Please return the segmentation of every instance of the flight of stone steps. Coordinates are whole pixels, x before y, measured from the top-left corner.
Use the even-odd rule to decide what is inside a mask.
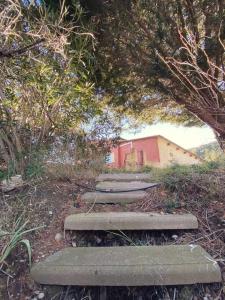
[[[33,266],[31,273],[34,280],[40,284],[55,285],[103,286],[140,286],[163,285],[184,285],[188,284],[220,282],[221,278],[220,268],[215,260],[200,246],[191,244],[191,245],[134,246],[104,247],[70,247],[58,252]],[[65,220],[64,226],[65,230],[88,231],[110,230],[144,230],[155,231],[178,230],[192,230],[198,228],[198,220],[191,214],[164,214],[137,212],[90,212],[69,215]],[[149,174],[102,174],[97,179],[96,191],[85,193],[81,198],[83,202],[103,205],[116,203],[125,204],[143,200],[146,196],[146,190],[156,185],[150,182]]]

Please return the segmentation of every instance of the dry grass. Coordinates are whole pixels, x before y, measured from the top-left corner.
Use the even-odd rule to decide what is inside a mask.
[[[92,160],[74,160],[74,164],[64,163],[47,163],[45,166],[45,174],[49,179],[56,180],[71,181],[78,178],[83,178],[90,179],[94,178],[102,171],[104,164],[104,162],[101,157],[98,158],[98,157]]]
[[[223,184],[225,171],[217,169],[205,172],[194,170],[187,172],[183,170],[164,170],[163,177],[160,173],[163,184],[160,188],[150,190],[147,198],[140,203],[135,203],[122,207],[118,205],[95,205],[92,211],[156,211],[164,213],[175,213],[190,212],[197,216],[199,223],[199,230],[195,231],[139,232],[122,232],[118,235],[110,232],[92,232],[78,233],[66,236],[66,239],[57,244],[54,238],[57,232],[62,232],[62,226],[65,216],[71,212],[71,206],[76,203],[75,212],[86,212],[91,208],[76,200],[80,195],[86,191],[83,186],[92,187],[94,183],[92,177],[78,176],[72,168],[70,176],[67,170],[55,180],[51,178],[27,186],[26,188],[1,199],[1,212],[5,212],[2,224],[10,225],[19,213],[24,212],[26,218],[30,218],[33,226],[46,224],[45,228],[30,237],[34,249],[33,256],[34,261],[42,259],[58,249],[75,244],[79,246],[100,246],[147,245],[180,244],[195,243],[200,245],[205,249],[219,262],[222,272],[224,272],[225,242],[225,226],[224,221],[225,201]],[[122,299],[184,300],[213,299],[222,300],[224,296],[224,284],[200,284],[192,286],[163,287],[117,288],[110,287],[106,288],[107,300]],[[19,263],[19,260],[24,258],[24,252],[17,248],[15,264],[9,272],[17,274],[14,279],[9,279],[8,290],[10,294],[20,292],[20,298],[15,295],[13,299],[23,299],[22,297],[33,295],[33,291],[42,289],[42,287],[34,285],[29,276],[27,263]],[[57,289],[44,289],[47,299],[85,299],[98,300],[100,296],[100,289],[87,287],[66,287]],[[4,291],[3,300],[7,292],[5,283],[6,275],[1,283]],[[51,171],[57,173],[57,167]],[[66,176],[69,176],[69,180],[65,180]],[[175,233],[177,239],[172,238]],[[52,217],[48,214],[52,211]],[[155,177],[156,181],[160,179]]]

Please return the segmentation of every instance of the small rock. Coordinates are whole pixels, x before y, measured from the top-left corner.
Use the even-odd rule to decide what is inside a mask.
[[[172,235],[172,237],[175,241],[176,240],[178,239],[178,235]]]
[[[40,293],[39,294],[37,298],[39,299],[43,299],[45,296],[46,295],[42,292]]]
[[[37,295],[41,292],[37,290],[33,292],[35,293],[33,294]]]
[[[55,240],[58,242],[60,242],[63,238],[62,234],[61,233],[57,233],[55,236]]]
[[[100,244],[102,241],[102,239],[96,236],[95,239],[97,244]]]
[[[22,179],[22,176],[20,175],[15,175],[8,179],[3,180],[1,183],[2,189],[3,192],[7,192],[13,190],[18,187],[20,187],[24,185],[24,183]]]
[[[205,297],[204,295],[203,300],[208,300],[212,299],[210,294],[205,294]]]

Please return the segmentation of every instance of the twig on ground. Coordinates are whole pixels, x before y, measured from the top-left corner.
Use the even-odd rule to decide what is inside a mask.
[[[203,236],[197,239],[191,241],[190,243],[195,243],[197,241],[207,238],[212,235],[218,232],[219,232],[223,231],[224,233],[224,229],[218,229],[220,230],[215,230],[217,231],[212,232],[206,236]]]
[[[15,278],[13,276],[1,269],[0,268],[0,272],[7,276],[11,278]]]

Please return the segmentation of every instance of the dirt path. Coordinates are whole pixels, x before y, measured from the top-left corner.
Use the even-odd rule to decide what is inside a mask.
[[[36,262],[42,260],[49,255],[67,246],[114,246],[129,245],[131,241],[139,245],[176,244],[176,243],[183,244],[196,241],[206,249],[214,258],[218,259],[225,256],[225,250],[224,246],[225,238],[223,218],[223,213],[225,210],[225,203],[216,201],[200,211],[194,208],[190,211],[197,216],[200,224],[200,230],[195,232],[181,232],[169,231],[165,233],[157,232],[153,233],[145,232],[125,232],[118,235],[110,232],[101,232],[67,233],[64,240],[63,235],[63,223],[66,216],[72,213],[87,212],[112,211],[152,211],[176,213],[187,212],[185,203],[180,203],[180,206],[172,207],[168,201],[169,197],[168,193],[161,189],[154,189],[149,192],[149,197],[140,203],[135,203],[124,206],[116,205],[86,205],[80,201],[80,195],[86,191],[86,189],[71,182],[49,181],[30,188],[24,192],[30,195],[23,204],[26,209],[26,215],[32,222],[32,227],[45,225],[45,228],[39,230],[34,234],[30,235],[33,251],[33,261]],[[199,285],[191,287],[155,288],[107,288],[107,295],[112,299],[173,299],[171,295],[175,292],[178,295],[176,299],[204,299],[223,299],[223,294],[222,285],[218,284],[212,284],[210,285]],[[15,264],[11,272],[15,274],[13,279],[2,277],[0,282],[3,292],[3,299],[16,299],[14,300],[34,299],[37,295],[34,293],[43,289],[34,283],[29,276],[29,271],[27,264],[26,256],[21,249],[17,249],[17,252],[13,255],[20,257],[15,260]],[[68,292],[68,288],[55,290],[43,288],[45,299],[72,299],[72,295],[75,299],[99,299],[99,288],[92,288],[70,287]],[[87,186],[89,188],[94,185],[92,181],[84,181],[78,181],[83,186]],[[220,262],[224,277],[225,272],[224,263]],[[66,292],[68,297],[65,298]],[[13,199],[13,195],[9,196]]]

